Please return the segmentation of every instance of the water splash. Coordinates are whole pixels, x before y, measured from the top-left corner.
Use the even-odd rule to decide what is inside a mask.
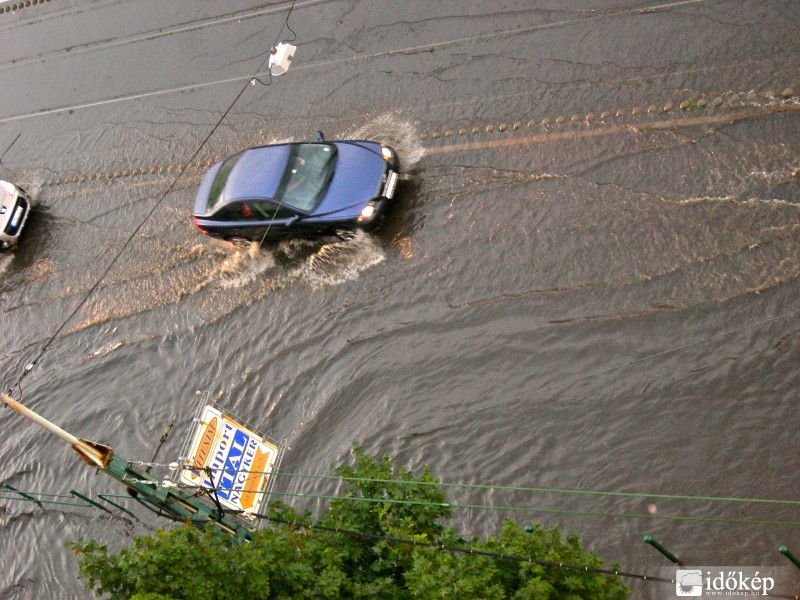
[[[290,239],[279,242],[275,247],[275,251],[289,261],[297,259],[307,253],[315,251],[319,246],[321,242],[308,239]]]
[[[297,281],[308,285],[315,289],[357,279],[361,272],[383,261],[385,254],[377,239],[361,230],[351,232],[343,232],[342,237],[330,242],[321,243],[313,240],[285,240],[268,249],[260,247],[256,242],[238,242],[234,247],[233,253],[223,260],[212,276],[219,287],[229,289],[240,288],[255,282],[265,283],[264,279],[271,276],[271,289]],[[275,272],[266,275],[270,270]]]
[[[14,256],[11,252],[3,251],[5,252],[0,253],[0,274],[4,274],[8,272],[11,264],[13,260]]]
[[[300,278],[313,288],[319,288],[331,285],[337,285],[349,280],[354,280],[358,278],[360,273],[381,262],[385,259],[385,255],[376,238],[360,230],[356,230],[348,238],[321,246],[318,251],[306,259],[305,263],[298,268],[296,272]]]
[[[384,114],[376,117],[344,135],[343,139],[358,140],[363,139],[375,141],[388,145],[395,149],[400,160],[401,169],[405,172],[409,171],[417,164],[424,154],[424,149],[419,139],[419,133],[414,125],[394,114]]]
[[[30,200],[32,206],[38,205],[38,197],[46,179],[39,174],[21,170],[9,168],[0,172],[0,178],[10,182],[26,191]]]
[[[242,287],[254,281],[265,273],[276,266],[275,258],[272,253],[262,250],[258,243],[242,241],[234,243],[236,250],[221,263],[215,274],[220,287],[232,289]]]

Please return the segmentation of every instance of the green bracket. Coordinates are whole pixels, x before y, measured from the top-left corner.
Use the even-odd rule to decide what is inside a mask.
[[[179,489],[166,489],[159,484],[162,484],[145,470],[141,469],[114,454],[105,469],[106,473],[126,486],[133,497],[144,506],[160,515],[177,521],[190,522],[201,527],[210,524],[233,536],[238,543],[244,543],[252,540],[253,533],[241,523],[218,512],[216,507],[209,506],[184,493]]]
[[[34,502],[41,508],[43,508],[42,502],[38,499],[26,493],[19,490],[8,484],[3,484],[3,488],[18,494],[24,498],[29,501]]]
[[[73,489],[68,489],[69,493],[73,496],[82,500],[108,513],[112,512],[102,505],[88,497],[80,493]]]
[[[125,508],[119,504],[109,499],[108,494],[98,494],[98,497],[115,507],[119,510],[126,513],[135,518],[137,516],[129,510]]]
[[[684,566],[684,564],[679,558],[664,547],[650,535],[646,535],[644,538],[644,542],[650,545],[675,564],[679,566]]]

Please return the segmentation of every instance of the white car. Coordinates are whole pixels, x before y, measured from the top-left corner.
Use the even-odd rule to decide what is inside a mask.
[[[30,201],[25,191],[11,183],[0,180],[0,248],[7,248],[16,245],[21,231],[27,219],[30,207]]]

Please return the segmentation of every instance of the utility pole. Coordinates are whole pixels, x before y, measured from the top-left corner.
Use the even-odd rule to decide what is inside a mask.
[[[99,469],[125,486],[133,499],[157,514],[177,521],[188,522],[201,528],[210,523],[234,537],[237,542],[242,543],[252,540],[252,532],[240,522],[225,515],[218,503],[216,508],[211,507],[184,492],[169,481],[170,487],[165,486],[147,471],[132,464],[123,458],[115,454],[111,447],[74,436],[7,395],[0,392],[0,400],[10,408],[68,444],[88,465]],[[198,491],[208,492],[204,487]]]

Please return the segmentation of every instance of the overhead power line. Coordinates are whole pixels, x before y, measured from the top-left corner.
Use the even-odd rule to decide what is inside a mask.
[[[475,484],[441,481],[408,481],[387,479],[354,477],[284,472],[256,471],[222,467],[208,469],[212,471],[220,471],[230,474],[236,474],[241,472],[270,475],[282,478],[315,479],[351,483],[405,484],[419,486],[468,489],[490,491],[504,491],[530,493],[541,493],[596,496],[668,500],[747,503],[800,506],[800,500],[717,496],[685,495],[644,492],[628,492],[597,490],[523,486],[514,486],[491,484]],[[150,468],[157,467],[173,470],[177,468],[191,468],[191,465],[182,465],[151,462],[131,461],[135,465]]]
[[[53,342],[72,319],[83,307],[104,280],[135,237],[179,181],[188,167],[196,158],[242,96],[249,86],[249,81],[241,87],[238,93],[188,160],[182,163],[175,178],[127,238],[100,276],[92,286],[83,296],[81,300],[46,342],[33,360],[26,366],[9,393],[16,387],[19,392],[19,398],[22,398],[22,381],[32,370]],[[287,15],[276,37],[273,47],[277,44],[284,29],[288,24],[288,20],[293,10],[296,0],[293,0],[289,7]],[[270,55],[269,51],[256,70],[254,76],[258,74],[269,61]]]
[[[430,548],[435,550],[498,560],[504,560],[569,570],[633,579],[650,582],[675,584],[673,579],[632,572],[553,561],[476,549],[466,545],[455,546],[438,542],[430,542],[376,534],[342,528],[325,526],[260,514],[254,516],[258,519],[291,526],[373,540],[384,541],[388,543]],[[74,500],[73,496],[24,492],[11,488],[10,490],[24,498],[0,495],[0,499],[9,499],[20,500],[42,504],[63,505],[89,508],[94,507],[105,508],[80,494],[76,496],[85,503],[63,502],[53,498],[68,498]],[[102,499],[129,514],[132,514],[110,498],[132,500],[129,496],[117,494],[99,494]],[[800,600],[800,596],[770,592],[771,597],[793,600]],[[38,501],[32,494],[36,494],[44,498],[52,498]],[[237,513],[226,509],[225,513]],[[387,502],[385,499],[378,502]]]

